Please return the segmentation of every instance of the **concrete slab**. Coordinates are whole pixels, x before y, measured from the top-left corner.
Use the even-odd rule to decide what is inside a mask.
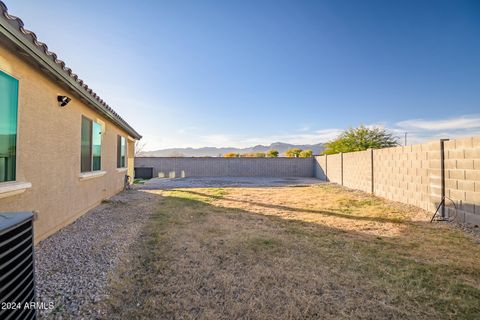
[[[139,189],[165,189],[188,188],[207,188],[244,187],[274,187],[297,186],[301,186],[318,184],[326,182],[314,178],[292,177],[211,177],[191,177],[189,178],[179,178],[175,179],[163,178],[156,178],[146,181],[145,184],[139,186]]]

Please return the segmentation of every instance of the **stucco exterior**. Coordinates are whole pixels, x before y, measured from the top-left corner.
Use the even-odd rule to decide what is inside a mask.
[[[35,223],[35,243],[43,239],[70,223],[103,200],[119,192],[123,187],[124,177],[127,173],[133,176],[134,148],[134,139],[124,130],[77,98],[40,70],[0,43],[0,70],[19,80],[18,124],[17,135],[17,159],[16,182],[31,182],[31,188],[27,188],[23,193],[0,198],[0,212],[23,211],[34,211],[38,214]],[[80,161],[81,121],[82,115],[105,125],[102,134],[102,170],[106,174],[85,180],[80,178]],[[117,170],[117,134],[127,138],[127,169]],[[59,107],[57,95],[67,95],[73,100],[65,107]]]

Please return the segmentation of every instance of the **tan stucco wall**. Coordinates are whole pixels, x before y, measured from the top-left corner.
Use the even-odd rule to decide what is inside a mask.
[[[127,148],[127,156],[128,174],[130,177],[134,177],[134,166],[135,146],[135,140],[131,139],[128,139],[127,142],[128,143]]]
[[[117,172],[117,134],[129,137],[126,132],[97,113],[47,77],[40,71],[28,64],[0,45],[0,69],[19,80],[18,132],[17,139],[17,182],[31,182],[32,187],[21,194],[0,199],[0,212],[19,211],[38,211],[38,218],[35,222],[35,242],[42,240],[77,218],[91,208],[99,204],[102,200],[122,191],[125,172]],[[102,120],[105,124],[102,145],[102,170],[107,173],[103,176],[83,181],[79,180],[80,168],[80,150],[81,118],[83,114],[93,120]],[[129,140],[128,149],[128,172],[133,175],[133,141]],[[56,101],[57,95],[66,95],[73,98],[67,107],[61,108]]]

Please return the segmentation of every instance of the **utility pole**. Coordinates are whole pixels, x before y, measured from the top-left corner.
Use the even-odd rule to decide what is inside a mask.
[[[407,144],[407,136],[408,132],[405,132],[404,137],[404,146],[408,145]]]

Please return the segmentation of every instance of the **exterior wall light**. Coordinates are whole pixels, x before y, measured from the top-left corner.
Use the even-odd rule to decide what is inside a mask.
[[[63,96],[59,95],[58,97],[57,95],[57,100],[59,103],[60,107],[63,107],[67,105],[71,100],[72,99],[66,96]]]

